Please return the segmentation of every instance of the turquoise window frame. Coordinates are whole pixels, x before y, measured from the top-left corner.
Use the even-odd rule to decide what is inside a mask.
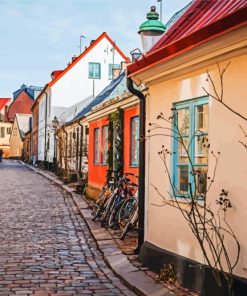
[[[88,78],[91,79],[101,79],[101,65],[100,63],[90,62],[89,61],[88,68]],[[98,75],[96,75],[96,65],[98,68]]]
[[[133,116],[135,117],[131,117],[130,122],[130,167],[138,167],[139,165],[139,123],[139,116]],[[134,125],[134,123],[137,123],[137,130],[135,135],[133,131]],[[134,142],[136,136],[136,143],[135,150],[133,146]],[[134,159],[134,153],[136,156],[136,162]]]
[[[109,127],[110,126],[106,125],[102,127],[102,163],[103,165],[107,165],[108,163],[108,157],[109,149],[108,145],[109,141]],[[105,144],[107,144],[107,147],[105,147]]]
[[[193,167],[208,167],[208,163],[206,164],[200,164],[195,162],[195,141],[191,141],[192,138],[196,131],[195,132],[197,122],[196,115],[196,107],[204,105],[208,105],[208,97],[202,97],[194,99],[184,101],[182,102],[178,102],[173,104],[173,108],[177,111],[179,110],[189,108],[189,127],[190,127],[188,136],[190,145],[189,149],[188,149],[190,157],[191,158]],[[178,166],[184,166],[188,165],[188,184],[191,184],[192,191],[193,193],[195,189],[194,178],[190,173],[192,168],[190,163],[186,164],[187,163],[179,163],[178,160],[179,153],[178,146],[178,142],[176,139],[176,135],[175,131],[176,129],[175,122],[173,122],[173,127],[174,131],[173,136],[173,151],[175,152],[173,155],[173,164],[172,168],[173,174],[172,173],[173,186],[176,188],[175,197],[189,197],[190,195],[189,193],[185,194],[181,194],[178,189],[179,187],[179,181]],[[201,136],[208,135],[208,132],[204,133],[200,133]],[[173,120],[177,122],[178,119],[176,115]],[[189,185],[188,188],[189,191]]]
[[[100,128],[95,128],[94,131],[94,164],[100,164]]]
[[[120,69],[121,69],[121,65],[119,64],[109,64],[108,67],[108,79],[111,80],[113,79],[113,73],[112,72],[113,68]]]

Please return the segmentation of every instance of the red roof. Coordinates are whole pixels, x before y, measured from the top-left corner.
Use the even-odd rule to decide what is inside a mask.
[[[125,61],[129,62],[129,58],[126,56],[124,54],[120,49],[113,41],[106,32],[103,32],[93,43],[92,41],[90,45],[83,53],[82,51],[81,55],[76,58],[73,58],[72,62],[67,68],[63,70],[58,70],[62,72],[58,74],[53,80],[48,83],[49,87],[53,86],[59,79],[63,76],[76,64],[87,54],[105,37],[114,47],[123,58]]]
[[[2,110],[2,108],[12,99],[10,98],[0,98],[0,110]]]
[[[185,49],[190,49],[208,41],[215,37],[219,36],[235,27],[236,28],[247,23],[247,0],[195,0],[184,13],[162,37],[155,45],[145,57],[130,65],[128,69],[129,74],[142,71],[148,66],[152,64],[157,63],[162,60],[180,52],[184,52]]]

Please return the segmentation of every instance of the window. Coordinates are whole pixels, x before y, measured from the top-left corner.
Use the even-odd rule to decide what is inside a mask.
[[[98,164],[100,159],[99,148],[99,144],[100,144],[99,140],[100,134],[100,130],[101,129],[97,128],[95,129],[94,130],[94,163],[97,163]]]
[[[103,126],[102,131],[102,164],[107,164],[108,162],[108,126]]]
[[[109,64],[108,71],[108,77],[111,81],[113,78],[113,70],[112,72],[113,68],[116,69],[120,69],[121,68],[120,64]]]
[[[130,124],[131,132],[131,141],[130,146],[131,150],[130,160],[130,165],[133,166],[138,166],[139,160],[139,118],[138,116],[136,117],[131,118],[131,126]]]
[[[7,127],[7,134],[11,134],[11,127]]]
[[[5,138],[5,127],[1,127],[1,138]]]
[[[177,195],[185,196],[188,195],[189,188],[189,184],[191,184],[193,192],[195,189],[199,196],[203,197],[206,192],[207,184],[208,149],[208,99],[205,98],[176,104],[175,105],[176,113],[174,125],[174,134],[176,139],[174,141],[174,165],[174,184],[177,191]],[[192,165],[196,174],[196,183],[192,172]]]
[[[89,78],[94,79],[100,79],[101,77],[100,78],[101,74],[101,65],[100,63],[96,63],[90,62],[89,65]]]

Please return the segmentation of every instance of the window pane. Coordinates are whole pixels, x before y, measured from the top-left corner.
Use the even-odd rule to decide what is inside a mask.
[[[199,131],[207,133],[208,131],[208,104],[204,104],[206,105],[201,105],[196,107],[196,131],[200,130]]]
[[[95,163],[99,163],[99,128],[96,128],[94,131],[94,161]]]
[[[102,152],[102,163],[105,164],[108,162],[108,126],[104,126],[103,129],[102,134],[103,144],[102,142],[103,147]]]
[[[183,137],[180,139],[178,139],[178,163],[189,163],[189,159],[188,154],[185,149],[185,147],[186,147],[188,151],[188,148],[189,138],[187,137]]]
[[[139,161],[139,117],[135,117],[131,119],[131,165],[133,165],[137,166]]]
[[[180,134],[184,135],[188,135],[189,133],[190,124],[189,119],[189,108],[185,108],[183,109],[179,109],[178,112],[178,127]]]
[[[90,61],[89,66],[89,78],[96,79],[100,79],[100,63],[91,63]]]
[[[188,192],[188,167],[187,165],[185,166],[179,166],[178,169],[178,189],[180,193],[185,194]]]
[[[204,197],[206,193],[207,187],[207,170],[208,170],[207,166],[199,167],[201,166],[195,166],[194,169],[196,173],[195,177],[196,179],[196,188],[195,188],[198,195]]]
[[[195,136],[195,163],[198,164],[207,164],[208,162],[208,144],[209,146],[207,135],[202,135],[204,136]]]

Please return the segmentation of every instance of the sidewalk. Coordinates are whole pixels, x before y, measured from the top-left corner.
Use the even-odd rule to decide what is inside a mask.
[[[132,254],[136,244],[136,236],[134,236],[129,240],[127,242],[119,240],[116,231],[104,229],[99,223],[92,221],[91,214],[90,201],[87,200],[81,195],[74,193],[74,188],[64,184],[54,173],[37,168],[22,162],[19,162],[23,165],[47,178],[62,188],[71,195],[77,208],[85,220],[96,242],[98,247],[102,253],[106,262],[115,273],[136,295],[145,296],[164,296],[177,295],[182,296],[197,295],[175,284],[169,285],[169,290],[165,285],[154,281],[157,274],[151,271],[147,268],[143,267],[141,263],[137,261],[137,257]]]

